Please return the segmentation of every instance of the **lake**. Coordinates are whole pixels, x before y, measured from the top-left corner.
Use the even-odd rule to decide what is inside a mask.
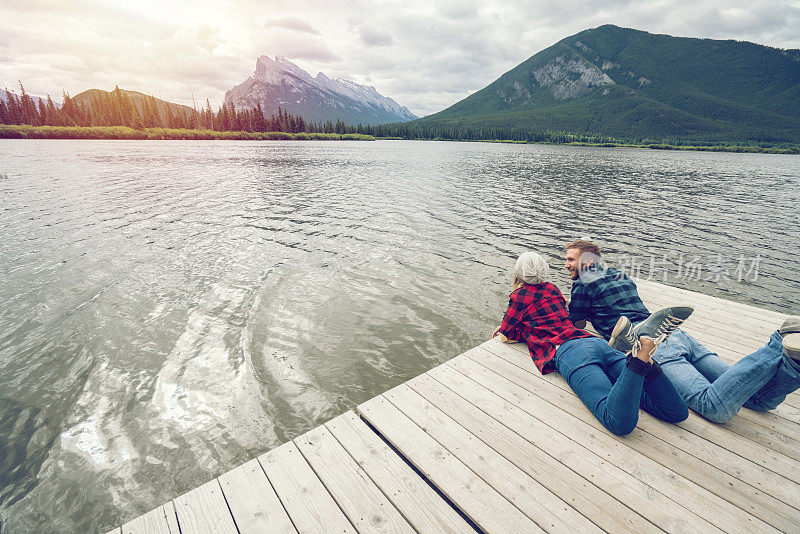
[[[155,507],[488,339],[505,310],[516,255],[530,248],[544,253],[562,290],[569,290],[563,264],[564,244],[585,235],[596,239],[610,264],[658,281],[783,312],[800,314],[800,280],[795,271],[800,237],[800,157],[510,144],[392,141],[366,142],[243,142],[0,140],[0,500],[3,532],[107,530]]]

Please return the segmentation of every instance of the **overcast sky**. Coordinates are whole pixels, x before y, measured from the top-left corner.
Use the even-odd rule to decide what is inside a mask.
[[[680,36],[746,40],[781,48],[800,48],[800,0],[770,1],[757,0],[625,1],[621,0],[497,1],[440,0],[365,1],[311,0],[213,1],[127,0],[2,0],[0,7],[0,83],[15,90],[20,79],[29,93],[59,95],[63,89],[74,95],[88,88],[112,89],[114,85],[151,94],[170,101],[187,104],[209,98],[216,108],[226,91],[252,74],[258,55],[283,55],[314,75],[318,72],[371,85],[422,116],[445,108],[481,88],[537,52],[570,35],[605,23]]]

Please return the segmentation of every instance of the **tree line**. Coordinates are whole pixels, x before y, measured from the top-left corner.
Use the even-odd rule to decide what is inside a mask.
[[[560,143],[581,142],[598,144],[616,142],[613,138],[597,134],[579,134],[506,125],[488,127],[454,121],[419,120],[410,122],[375,125],[349,125],[340,119],[315,122],[305,120],[300,114],[294,115],[280,108],[267,117],[259,104],[252,108],[238,108],[231,102],[223,102],[215,112],[207,99],[204,107],[193,106],[190,110],[158,101],[151,95],[136,97],[116,87],[112,92],[98,91],[89,103],[84,99],[78,102],[64,91],[62,106],[56,106],[51,97],[35,99],[28,94],[20,82],[20,96],[5,89],[6,101],[0,101],[0,124],[43,126],[100,127],[124,126],[137,130],[153,128],[204,130],[223,132],[265,132],[363,134],[381,138],[458,140],[465,141],[489,140]]]
[[[77,101],[64,92],[62,105],[57,107],[50,96],[36,100],[28,94],[20,82],[20,96],[5,89],[5,101],[0,100],[0,124],[85,127],[92,126],[124,126],[139,130],[148,128],[189,129],[202,129],[220,131],[311,133],[355,133],[357,128],[348,126],[342,121],[307,121],[299,114],[293,115],[278,107],[277,116],[274,112],[267,117],[259,104],[252,109],[238,108],[232,103],[223,103],[215,113],[207,99],[204,108],[192,107],[190,111],[177,107],[173,110],[163,102],[159,107],[158,101],[152,95],[135,98],[117,87],[111,92],[99,91],[88,105],[83,101]]]

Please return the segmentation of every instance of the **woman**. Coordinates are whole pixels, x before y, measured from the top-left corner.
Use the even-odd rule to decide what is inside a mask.
[[[638,421],[639,406],[664,421],[675,423],[685,420],[689,415],[686,403],[650,357],[660,340],[642,336],[629,357],[611,348],[604,340],[576,327],[570,322],[565,299],[556,286],[549,282],[549,267],[543,257],[533,252],[525,252],[516,261],[514,285],[503,321],[492,337],[500,336],[502,341],[526,341],[535,365],[544,374],[557,370],[589,409],[606,428],[617,435],[626,435],[633,431]],[[653,313],[653,318],[657,320],[659,316]]]

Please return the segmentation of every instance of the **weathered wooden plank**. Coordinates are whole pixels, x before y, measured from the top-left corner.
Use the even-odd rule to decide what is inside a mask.
[[[539,527],[484,481],[451,454],[422,429],[382,396],[378,396],[358,406],[359,412],[418,469],[468,517],[485,532],[544,532]]]
[[[414,533],[413,529],[400,513],[339,443],[325,426],[320,426],[306,433],[294,440],[295,444],[346,515],[359,532],[388,533]]]
[[[704,345],[713,344],[715,352],[722,352],[721,356],[732,363],[763,346],[788,315],[747,305],[739,304],[719,298],[693,294],[690,298],[695,298],[695,311],[684,328],[698,338],[702,337]],[[660,307],[677,304],[682,293],[676,288],[652,282],[639,291],[646,305]],[[787,395],[786,403],[800,409],[800,393]],[[725,353],[735,357],[730,360]]]
[[[257,459],[254,459],[220,476],[219,480],[221,488],[240,533],[255,533],[267,531],[278,533],[297,533],[295,529]]]
[[[405,384],[388,391],[384,396],[451,453],[547,532],[559,532],[571,534],[576,531],[585,532],[602,532],[596,526],[499,453],[490,447],[462,426]]]
[[[640,279],[634,279],[641,292],[643,288],[646,293],[665,295],[700,305],[704,305],[710,308],[721,308],[737,312],[741,316],[765,322],[786,317],[785,313],[774,311],[705,294],[652,281]]]
[[[160,506],[143,515],[138,517],[122,526],[122,534],[137,534],[141,533],[164,534],[179,534],[173,503],[170,502]]]
[[[800,409],[794,407],[785,403],[783,403],[773,410],[766,412],[760,412],[744,409],[740,411],[738,416],[757,423],[767,428],[771,431],[780,433],[787,436],[792,437],[800,435]],[[527,356],[530,362],[529,352],[526,346],[521,344],[507,344],[511,347]],[[711,351],[718,351],[713,345],[706,345]]]
[[[487,531],[540,531],[584,530],[629,531],[742,530],[771,531],[770,525],[787,533],[800,530],[800,393],[791,393],[778,409],[765,413],[743,409],[731,423],[717,426],[693,414],[681,425],[667,425],[642,412],[638,430],[623,439],[612,435],[589,413],[560,376],[537,374],[523,345],[502,345],[492,341],[359,407],[418,469],[480,527]],[[471,528],[402,458],[351,412],[186,494],[112,531],[121,534],[132,532],[174,533],[179,532],[292,532],[297,531],[399,531],[413,528],[419,531],[463,532]],[[642,299],[651,310],[670,305],[692,305],[696,311],[682,328],[731,364],[762,346],[787,315],[641,279],[637,282]],[[647,520],[631,510],[645,510]]]
[[[455,369],[437,368],[427,373],[463,398],[465,402],[471,402],[506,426],[514,429],[536,446],[551,454],[565,465],[634,510],[647,510],[646,518],[660,528],[669,532],[680,532],[700,528],[706,531],[716,531],[715,525],[702,519],[694,510],[684,508],[655,488],[662,480],[648,484],[624,471],[592,450],[597,445],[572,439],[527,413],[513,402],[488,389],[459,372],[451,372]],[[558,424],[564,423],[570,417],[565,413]]]
[[[779,452],[796,460],[800,460],[800,440],[790,436],[771,431],[767,428],[755,422],[749,420],[743,417],[744,411],[750,411],[745,409],[740,412],[738,417],[735,417],[727,423],[718,425],[727,430],[769,449]],[[698,424],[709,425],[707,421],[699,416],[691,412],[689,417],[698,421]]]
[[[174,502],[170,500],[170,502],[163,504],[164,511],[168,526],[171,534],[176,534],[180,533],[180,530],[177,518]]]
[[[737,312],[721,307],[708,307],[702,303],[687,303],[679,299],[666,294],[653,294],[639,293],[644,303],[651,311],[667,307],[690,304],[695,309],[686,323],[695,324],[704,329],[714,329],[725,335],[729,335],[733,338],[737,337],[744,340],[758,342],[767,337],[782,324],[783,319],[770,318],[761,320],[754,320],[743,317]]]
[[[224,533],[237,534],[237,530],[225,500],[217,479],[215,479],[176,498],[174,502],[181,533],[213,534]]]
[[[301,533],[326,532],[338,532],[355,533],[356,531],[301,454],[293,442],[287,442],[277,448],[258,457],[258,460],[297,530]]]
[[[760,326],[756,327],[743,324],[736,317],[729,314],[696,307],[694,311],[684,324],[693,327],[698,331],[731,341],[737,342],[749,347],[762,345],[766,342],[773,331],[777,329],[780,323],[771,324],[769,328]],[[647,298],[642,300],[648,308],[653,311],[663,308],[677,305],[673,300]]]
[[[641,279],[635,279],[637,286],[642,286],[647,291],[657,294],[674,296],[694,302],[701,303],[705,303],[711,307],[722,307],[739,312],[745,315],[752,313],[759,317],[777,318],[787,316],[784,312],[771,310],[731,300],[718,296],[708,295],[704,293],[685,289],[675,286],[649,280]]]
[[[712,441],[721,445],[735,453],[779,474],[800,470],[800,461],[790,456],[787,456],[776,450],[768,449],[747,439],[743,439],[719,425],[701,424],[697,419],[691,418],[680,426],[696,434],[707,438]]]
[[[450,506],[370,428],[354,412],[350,411],[324,424],[367,474],[379,487],[418,532],[436,532],[452,534],[467,532],[472,530],[466,521]]]
[[[674,446],[669,437],[663,439],[647,432],[655,428],[655,433],[659,433],[659,428],[672,428],[641,411],[639,426],[645,432],[636,432],[624,438],[615,438],[624,442],[625,446],[637,451],[701,486],[749,513],[785,531],[793,531],[800,527],[800,517],[796,509],[777,499],[766,490],[761,491],[721,469],[703,455],[687,453]],[[597,429],[604,431],[602,426],[578,399],[563,379],[556,373],[542,376],[531,363],[507,345],[494,342],[483,344],[480,348],[493,354],[481,354],[476,351],[468,351],[465,355],[496,370],[509,380],[551,403],[557,403],[558,407]]]
[[[646,306],[652,311],[656,309],[672,306],[691,305],[695,310],[687,322],[696,323],[706,328],[712,327],[722,333],[738,336],[744,340],[757,342],[768,336],[781,325],[786,316],[761,316],[761,310],[754,308],[747,315],[730,308],[723,300],[718,304],[710,305],[706,303],[686,300],[668,293],[655,293],[640,289],[639,294]]]
[[[661,532],[663,531],[585,478],[557,460],[558,454],[545,448],[539,448],[509,427],[505,426],[469,402],[462,398],[426,373],[409,381],[409,386],[500,453],[529,475],[537,480],[584,516],[604,530],[610,532],[630,531],[635,532]]]
[[[519,418],[530,420],[534,419],[545,425],[557,427],[558,432],[574,443],[579,443],[596,455],[598,462],[606,461],[606,477],[611,472],[618,471],[632,479],[639,481],[665,497],[685,507],[686,511],[690,510],[708,522],[724,530],[740,528],[743,524],[749,528],[765,532],[776,531],[765,522],[743,511],[693,482],[676,474],[658,463],[632,449],[609,433],[586,423],[467,357],[459,357],[447,363],[462,374],[484,387],[484,398],[496,395],[520,409],[515,415]],[[665,503],[666,508],[676,508]]]
[[[730,345],[724,346],[713,340],[708,339],[704,334],[693,331],[690,327],[682,328],[693,336],[704,346],[717,354],[724,360],[732,365],[744,357],[754,352],[761,346],[745,349],[733,350]],[[787,396],[785,401],[771,412],[800,425],[800,392],[795,391]]]

